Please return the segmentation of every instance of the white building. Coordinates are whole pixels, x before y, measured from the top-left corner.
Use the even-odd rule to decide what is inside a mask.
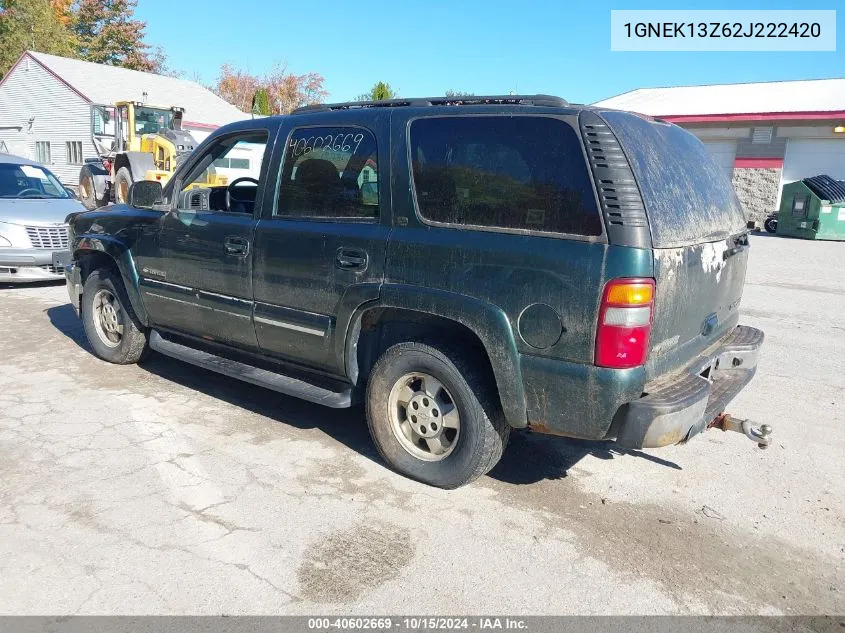
[[[782,184],[825,173],[836,179],[845,179],[845,79],[811,80],[638,89],[599,102],[594,105],[633,111],[670,121],[686,128],[699,137],[732,177],[735,188],[750,218],[758,220],[778,207]]]
[[[76,186],[81,165],[85,159],[98,157],[92,139],[92,106],[113,104],[117,101],[140,101],[160,106],[180,106],[184,108],[183,126],[200,142],[219,126],[250,117],[204,87],[192,81],[66,58],[27,50],[0,82],[0,151],[20,155],[46,164],[68,186]]]

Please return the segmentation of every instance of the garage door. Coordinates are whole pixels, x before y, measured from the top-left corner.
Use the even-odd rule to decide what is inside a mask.
[[[703,144],[724,170],[729,178],[732,176],[734,162],[736,151],[736,141],[707,141]]]
[[[822,174],[828,175],[835,179],[841,180],[845,179],[845,138],[841,139],[790,139],[787,143],[787,147],[782,176],[783,183],[787,183]]]

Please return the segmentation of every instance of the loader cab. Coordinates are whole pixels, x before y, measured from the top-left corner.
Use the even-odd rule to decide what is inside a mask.
[[[92,131],[95,143],[101,155],[115,152],[144,151],[142,137],[160,135],[167,137],[169,131],[182,132],[182,122],[183,108],[177,107],[166,108],[147,105],[141,102],[121,101],[111,105],[97,105],[92,107]]]
[[[164,131],[173,129],[174,110],[181,110],[177,108],[166,108],[151,106],[138,102],[117,102],[115,105],[117,113],[118,143],[118,151],[145,151],[142,147],[144,136],[159,134]],[[181,126],[181,113],[180,115],[180,128]]]

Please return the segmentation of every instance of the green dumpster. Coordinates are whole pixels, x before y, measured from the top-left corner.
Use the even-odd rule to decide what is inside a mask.
[[[778,215],[777,234],[808,239],[835,240],[845,240],[845,182],[836,180],[826,175],[819,175],[784,185]]]

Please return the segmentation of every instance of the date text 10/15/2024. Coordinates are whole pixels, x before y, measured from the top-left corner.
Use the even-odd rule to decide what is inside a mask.
[[[505,617],[413,617],[390,618],[386,617],[352,617],[346,618],[340,617],[308,618],[308,630],[315,631],[351,630],[388,631],[424,631],[447,630],[516,630],[525,631],[529,628],[525,619]]]

